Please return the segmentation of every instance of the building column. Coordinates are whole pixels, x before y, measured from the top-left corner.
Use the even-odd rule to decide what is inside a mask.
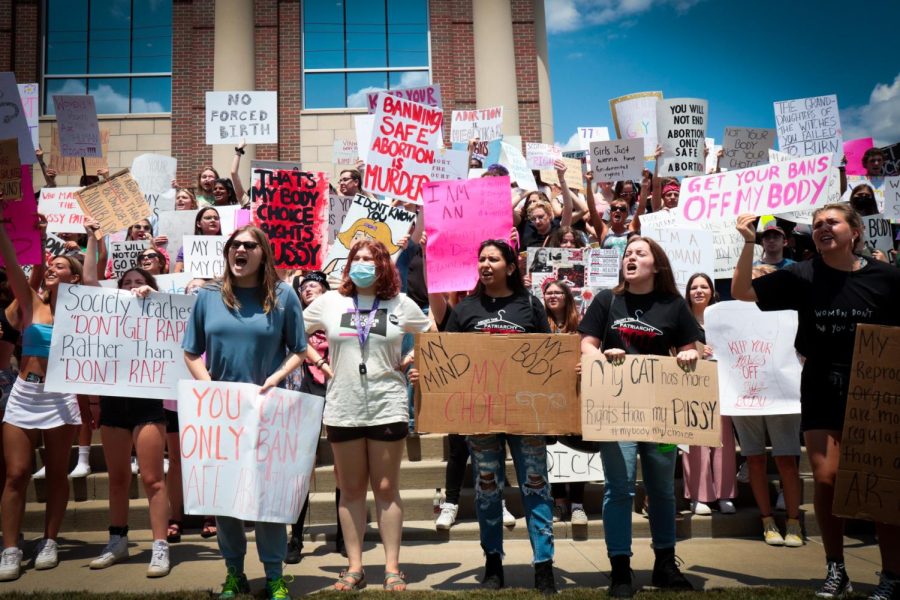
[[[546,27],[545,4],[544,0],[533,0],[534,6],[534,17],[538,80],[538,87],[540,118],[540,124],[542,143],[554,144],[554,137],[552,103],[549,70],[549,57]]]
[[[214,82],[214,91],[244,91],[255,90],[254,9],[254,0],[215,0]],[[229,177],[231,165],[234,154],[234,145],[215,145],[213,149],[213,164],[222,177]],[[250,184],[250,161],[255,158],[255,145],[248,145],[242,158],[240,177],[247,188]]]
[[[504,135],[520,135],[519,114],[511,4],[509,0],[472,0],[473,12],[473,28],[475,63],[475,87],[477,108],[488,108],[494,106],[503,106],[504,112],[502,131]]]

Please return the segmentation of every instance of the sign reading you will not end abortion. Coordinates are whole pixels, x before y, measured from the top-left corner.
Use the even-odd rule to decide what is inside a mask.
[[[521,434],[563,434],[579,432],[579,410],[575,368],[579,354],[579,339],[577,335],[544,334],[485,335],[477,333],[433,333],[416,335],[416,365],[420,373],[419,397],[416,404],[416,424],[423,431],[442,433],[480,433],[501,432]]]
[[[708,104],[706,100],[692,98],[662,99],[656,104],[657,132],[659,143],[664,152],[660,159],[659,176],[667,176],[701,175],[705,173],[705,159],[704,152],[708,110]]]
[[[695,372],[684,372],[671,357],[635,355],[627,356],[623,365],[613,366],[601,353],[582,357],[581,394],[582,437],[586,440],[601,441],[637,441],[721,447],[721,432],[716,365],[707,361],[699,361]]]
[[[206,94],[206,144],[211,145],[240,143],[243,138],[249,144],[265,143],[278,143],[278,113],[277,92],[261,91],[227,92],[208,92]]]

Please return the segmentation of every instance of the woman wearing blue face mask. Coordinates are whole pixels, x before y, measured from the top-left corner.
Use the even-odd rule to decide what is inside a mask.
[[[341,496],[338,509],[349,565],[336,582],[335,589],[343,591],[362,589],[366,584],[361,547],[366,524],[366,494],[371,480],[379,530],[385,553],[384,590],[399,591],[406,589],[405,577],[398,566],[403,516],[399,487],[400,464],[408,428],[408,405],[404,370],[412,361],[412,355],[402,356],[401,348],[403,334],[430,330],[430,320],[414,302],[401,293],[399,275],[384,244],[371,240],[361,240],[351,248],[339,288],[319,296],[303,311],[307,333],[323,330],[327,335],[334,377],[328,381],[323,419],[332,448]]]

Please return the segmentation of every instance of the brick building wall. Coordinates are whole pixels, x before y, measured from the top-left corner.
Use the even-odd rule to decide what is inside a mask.
[[[516,76],[518,84],[517,94],[519,107],[519,119],[520,135],[524,141],[541,141],[540,113],[535,35],[534,4],[532,0],[511,0]]]

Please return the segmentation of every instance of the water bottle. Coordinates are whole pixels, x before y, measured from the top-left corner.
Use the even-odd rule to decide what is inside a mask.
[[[442,499],[441,488],[436,488],[435,493],[433,497],[433,514],[435,519],[440,515],[441,509]]]

